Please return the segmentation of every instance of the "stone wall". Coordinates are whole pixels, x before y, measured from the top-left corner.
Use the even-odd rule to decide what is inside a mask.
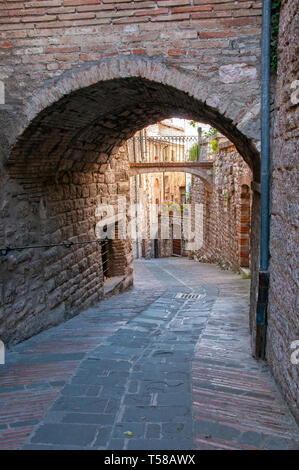
[[[6,256],[0,256],[1,279],[0,279],[0,336],[5,343],[17,342],[70,317],[104,297],[101,251],[99,242],[83,245],[75,245],[68,247],[52,247],[9,252]],[[116,196],[128,194],[128,180],[126,152],[123,148],[110,162],[114,169],[112,170],[103,165],[100,172],[87,173],[73,172],[58,173],[54,178],[45,178],[42,187],[33,185],[25,191],[23,186],[19,188],[8,180],[0,201],[1,213],[4,221],[0,242],[0,246],[21,246],[95,240],[95,224],[101,219],[95,215],[99,204],[113,204],[117,207]],[[113,276],[124,275],[123,288],[132,284],[132,276],[130,242],[126,240],[113,240]]]
[[[299,218],[298,210],[299,206],[298,191],[298,121],[299,117],[298,46],[298,1],[282,1],[280,21],[278,56],[278,66],[275,103],[272,154],[272,193],[270,263],[270,285],[268,315],[267,358],[275,378],[279,384],[285,397],[298,421],[299,421],[299,373],[298,364],[292,364],[290,358],[293,351],[291,346],[292,342],[299,339],[298,294],[298,272],[296,268],[298,261],[298,222]]]
[[[218,137],[218,152],[214,155],[213,172],[213,183],[211,188],[200,179],[193,176],[191,194],[192,205],[203,203],[203,247],[194,253],[200,261],[219,263],[223,266],[237,270],[241,267],[249,267],[249,251],[251,196],[251,187],[252,175],[250,169],[230,141]]]

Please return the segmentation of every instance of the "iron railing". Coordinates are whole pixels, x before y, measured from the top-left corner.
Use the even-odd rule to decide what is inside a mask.
[[[135,162],[141,162],[145,161],[154,163],[155,162],[173,162],[198,161],[200,156],[200,144],[198,136],[164,135],[166,136],[150,135],[145,136],[139,135],[135,135],[129,142]]]

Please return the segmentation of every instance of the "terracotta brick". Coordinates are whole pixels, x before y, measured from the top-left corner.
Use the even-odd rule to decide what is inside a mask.
[[[137,16],[151,15],[152,16],[166,14],[168,13],[168,9],[166,8],[159,8],[161,9],[143,10],[137,10],[135,14]]]
[[[174,8],[172,9],[172,13],[185,13],[190,12],[207,11],[212,11],[212,7],[208,5],[209,6],[206,6],[202,5],[204,6],[182,7]]]
[[[77,6],[76,10],[79,12],[92,11],[92,12],[103,11],[110,11],[115,9],[115,7],[113,4],[105,5],[102,4],[98,5],[91,4],[87,5]]]
[[[203,5],[208,3],[210,5],[218,4],[229,3],[233,4],[234,2],[231,0],[208,0],[208,2],[205,0],[194,0],[194,5]]]
[[[25,38],[27,35],[26,31],[12,31],[8,32],[8,31],[4,33],[0,33],[0,38],[4,39],[13,38]]]
[[[132,9],[136,10],[136,6],[137,6],[135,3],[121,3],[117,5],[117,10],[128,9]],[[138,5],[138,7],[143,8],[154,8],[156,5],[157,4],[153,1],[145,1],[143,2],[139,2]],[[116,7],[112,4],[110,5],[104,5],[104,9],[105,8],[109,6],[109,8]]]
[[[190,23],[190,27],[192,27],[192,26],[199,29],[209,29],[211,28],[216,29],[218,24],[216,19],[202,19],[194,21],[195,20]]]
[[[30,17],[32,15],[43,15],[46,13],[46,9],[42,8],[37,8],[39,9],[32,9],[24,10],[26,9],[14,10],[9,10],[8,13],[9,16],[14,16],[12,17],[19,16],[28,16]],[[1,13],[0,14],[2,17]]]
[[[252,2],[241,3],[243,4],[241,5],[238,3],[231,2],[233,3],[226,4],[220,3],[222,4],[217,4],[213,5],[213,9],[214,11],[223,10],[231,10],[238,9],[243,8],[241,9],[247,8],[249,8],[248,9],[252,7]]]
[[[101,53],[83,53],[85,54],[80,54],[79,59],[85,61],[92,61],[101,59],[103,56],[103,54]]]
[[[0,10],[3,10],[7,11],[11,9],[13,10],[16,9],[20,8],[20,9],[24,7],[24,2],[16,2],[9,4],[11,3],[6,2],[2,2],[2,4],[0,4]]]
[[[12,46],[12,42],[10,41],[6,41],[4,42],[0,42],[0,48],[4,49],[11,48]]]
[[[242,17],[255,16],[262,15],[262,11],[261,9],[249,10],[244,9],[240,9],[238,10],[234,10],[233,12],[233,16],[236,17]]]
[[[60,53],[77,52],[81,49],[80,48],[79,46],[67,47],[53,46],[49,46],[45,51],[45,53],[49,53],[50,54],[59,52]]]
[[[144,49],[134,49],[133,52],[134,55],[141,55],[146,54],[146,50]]]
[[[59,29],[68,27],[72,26],[73,23],[70,21],[59,21],[51,22],[46,21],[38,23],[36,25],[32,24],[36,28],[40,28],[45,30],[49,30],[50,28]],[[43,18],[46,19],[47,21],[47,18]]]
[[[64,5],[67,6],[77,6],[90,4],[94,4],[96,5],[100,3],[100,0],[64,0]]]
[[[3,16],[5,17],[0,17],[0,23],[9,25],[13,23],[20,23],[21,21],[21,17],[18,18],[14,17],[7,17]]]
[[[169,49],[168,51],[168,55],[171,56],[177,56],[186,55],[186,50],[180,49]]]
[[[237,32],[233,30],[232,31],[222,30],[218,30],[216,31],[199,31],[198,33],[198,37],[201,39],[220,38],[223,37],[233,37],[237,36]]]
[[[169,15],[160,15],[152,18],[152,21],[181,21],[188,20],[190,15],[188,14],[173,14]]]
[[[251,18],[238,18],[224,19],[220,19],[219,22],[220,26],[227,27],[233,27],[254,25],[257,23],[257,19],[255,18],[249,17]]]
[[[158,2],[157,2],[159,7],[173,7],[186,5],[190,5],[190,0],[158,0]]]
[[[58,19],[64,21],[71,20],[90,19],[95,18],[95,13],[76,13],[74,14],[62,14],[58,16]]]
[[[57,16],[53,15],[46,15],[44,16],[34,16],[30,17],[30,16],[23,18],[22,17],[22,22],[29,22],[34,24],[36,22],[43,22],[48,21],[46,22],[55,21],[57,18]]]
[[[135,17],[122,18],[114,19],[112,20],[113,24],[128,24],[135,23],[146,22],[150,20],[150,17],[148,16],[142,16],[137,18]]]
[[[26,8],[35,8],[58,7],[62,5],[63,5],[63,1],[61,0],[45,0],[41,1],[32,1],[22,2],[25,9]]]

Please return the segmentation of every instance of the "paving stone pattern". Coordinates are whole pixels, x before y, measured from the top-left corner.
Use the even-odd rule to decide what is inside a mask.
[[[170,258],[135,262],[135,286],[133,290],[111,298],[61,325],[46,331],[15,347],[9,352],[6,366],[1,370],[0,441],[1,449],[175,449],[278,449],[295,448],[297,427],[282,400],[265,364],[256,362],[250,355],[247,321],[248,299],[248,280],[243,280],[236,274],[221,271],[213,265],[205,265],[184,259]],[[197,300],[176,299],[177,292],[200,294]]]

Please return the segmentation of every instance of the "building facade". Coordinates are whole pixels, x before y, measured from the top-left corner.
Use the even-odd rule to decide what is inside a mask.
[[[130,187],[131,203],[136,209],[136,221],[137,225],[136,238],[133,242],[133,252],[135,257],[153,258],[170,256],[174,254],[181,255],[183,251],[183,245],[180,234],[179,238],[175,238],[174,227],[174,218],[177,212],[180,212],[181,205],[186,202],[186,173],[180,172],[167,172],[146,173],[130,177]],[[157,169],[162,162],[184,162],[186,157],[186,149],[184,137],[184,129],[169,119],[150,126],[138,133],[128,145],[130,162],[156,163]],[[165,217],[169,219],[165,222],[168,226],[168,233],[163,233],[162,224]]]

